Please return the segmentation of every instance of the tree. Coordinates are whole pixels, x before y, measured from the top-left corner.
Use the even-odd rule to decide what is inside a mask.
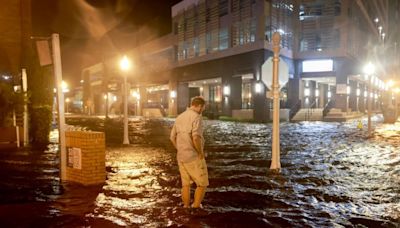
[[[0,81],[0,127],[6,127],[11,126],[13,125],[12,116],[14,111],[19,111],[23,110],[24,101],[24,97],[22,92],[20,93],[15,93],[11,85],[7,83]]]

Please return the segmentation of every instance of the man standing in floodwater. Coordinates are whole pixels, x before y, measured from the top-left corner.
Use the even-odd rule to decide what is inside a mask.
[[[204,141],[203,132],[202,113],[205,108],[205,102],[204,98],[197,96],[192,99],[191,106],[177,117],[170,135],[170,139],[177,150],[177,158],[182,184],[181,196],[185,209],[190,207],[190,188],[191,182],[195,182],[197,187],[195,191],[193,204],[191,206],[193,208],[200,208],[206,191],[206,189],[209,184],[207,167],[204,154]]]

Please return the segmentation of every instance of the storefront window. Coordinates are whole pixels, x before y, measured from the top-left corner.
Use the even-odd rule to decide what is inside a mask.
[[[219,85],[215,85],[215,84],[209,86],[209,104],[208,111],[212,113],[219,113],[219,112],[221,109],[222,91],[221,86]]]
[[[253,108],[252,97],[252,84],[250,80],[245,80],[247,81],[243,81],[242,86],[242,109],[251,109]]]

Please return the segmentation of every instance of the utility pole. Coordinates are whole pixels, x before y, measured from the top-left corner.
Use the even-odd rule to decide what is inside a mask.
[[[26,70],[24,67],[22,70],[22,89],[24,94],[24,98],[26,99],[24,103],[24,116],[23,120],[24,120],[23,124],[24,128],[24,134],[23,139],[24,137],[23,143],[24,141],[24,146],[27,146],[29,143],[29,132],[28,109],[26,101],[27,101],[27,77]]]
[[[372,87],[371,83],[372,75],[370,75],[368,79],[368,137],[371,137],[372,126],[371,121],[371,112],[372,100],[371,96],[372,90],[371,85]]]
[[[273,78],[272,82],[273,104],[273,110],[272,143],[272,156],[270,169],[276,172],[280,172],[281,167],[280,158],[280,140],[279,125],[280,119],[279,121],[280,103],[280,93],[278,73],[280,45],[281,35],[277,32],[275,32],[272,37],[273,47]]]
[[[64,97],[62,89],[62,71],[61,60],[60,43],[58,34],[54,33],[51,37],[52,43],[52,52],[55,80],[57,91],[58,115],[59,134],[60,150],[60,168],[61,180],[66,180],[66,169],[67,163],[66,158],[66,152],[65,129],[65,124],[64,101]]]
[[[128,89],[127,76],[125,73],[124,78],[124,127],[123,140],[123,144],[126,145],[130,144],[129,139],[128,121]]]

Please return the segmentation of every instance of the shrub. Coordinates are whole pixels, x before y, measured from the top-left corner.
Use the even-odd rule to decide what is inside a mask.
[[[12,126],[13,124],[12,117],[13,111],[17,112],[23,110],[24,98],[23,93],[15,93],[10,85],[0,81],[0,127]]]
[[[51,128],[52,112],[52,107],[47,105],[48,106],[45,105],[41,106],[35,106],[31,107],[30,113],[31,115],[31,124],[30,122],[32,140],[33,144],[38,145],[47,145],[49,142],[49,133]]]

